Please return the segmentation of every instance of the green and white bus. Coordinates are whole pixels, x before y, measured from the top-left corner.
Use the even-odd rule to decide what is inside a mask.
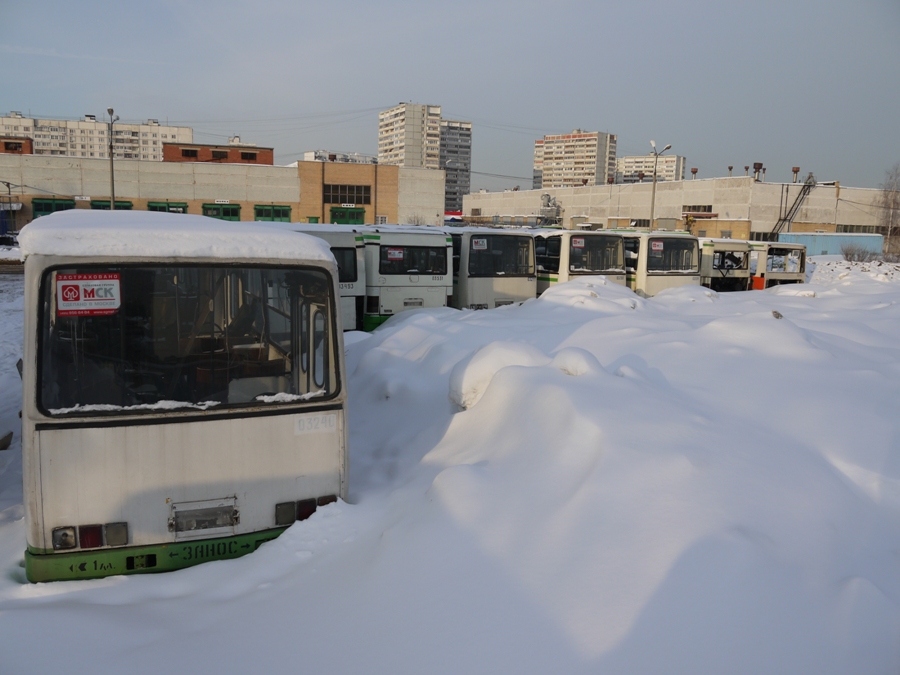
[[[346,390],[337,285],[338,270],[324,241],[290,232],[193,216],[146,212],[70,211],[45,216],[26,226],[19,237],[25,260],[23,403],[23,465],[27,578],[33,582],[172,570],[215,559],[232,558],[248,553],[317,509],[347,495]]]
[[[636,293],[643,297],[650,297],[667,288],[689,285],[700,285],[700,261],[698,239],[691,234],[668,231],[652,231],[620,230],[623,236],[627,285]]]
[[[569,281],[579,276],[592,275],[604,275],[610,282],[626,286],[623,240],[621,233],[598,231],[577,231],[546,229],[533,231],[535,240],[537,267],[537,294],[540,295],[552,285]]]
[[[357,226],[356,231],[362,235],[365,243],[366,301],[364,316],[364,330],[372,331],[392,316],[411,309],[446,307],[452,292],[452,278],[449,267],[452,251],[451,237],[438,227],[424,226],[379,225],[375,226]]]
[[[518,229],[480,228],[446,228],[453,242],[453,293],[450,306],[460,309],[489,309],[521,302],[536,297],[536,283],[534,245],[533,238],[529,231]]]
[[[350,226],[344,225],[293,223],[282,225],[267,223],[268,227],[274,226],[315,236],[327,242],[338,265],[338,279],[343,330],[363,330],[363,316],[366,292],[365,251],[363,236]]]

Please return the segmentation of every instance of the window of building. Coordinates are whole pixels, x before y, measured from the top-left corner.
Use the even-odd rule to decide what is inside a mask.
[[[241,152],[241,160],[246,161],[256,161],[257,157],[257,153],[253,152]]]
[[[34,218],[58,211],[68,210],[76,208],[74,200],[64,199],[51,199],[32,199],[32,206]]]
[[[188,204],[181,202],[149,202],[147,207],[148,211],[158,212],[179,213],[188,213]]]
[[[259,221],[286,222],[291,222],[291,207],[282,205],[254,205],[254,220]]]
[[[110,210],[110,200],[91,200],[91,209],[96,210]],[[125,201],[115,200],[115,210],[132,210],[133,206],[132,201]]]
[[[231,221],[240,221],[240,205],[202,204],[202,214],[205,216]]]
[[[22,152],[23,146],[21,142],[4,142],[6,152]]]
[[[347,185],[323,184],[323,202],[327,204],[371,204],[371,186],[367,185]]]
[[[712,213],[712,205],[684,205],[682,211],[686,213]]]
[[[212,160],[219,160],[228,159],[228,151],[220,150],[212,150]]]
[[[198,158],[198,149],[183,148],[181,152],[182,157],[189,158]]]

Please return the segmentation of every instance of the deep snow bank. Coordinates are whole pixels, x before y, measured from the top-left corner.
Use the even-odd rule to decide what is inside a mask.
[[[156,671],[163,659],[209,673],[224,669],[354,672],[886,673],[900,669],[900,451],[900,383],[900,292],[895,284],[852,269],[848,278],[816,278],[804,288],[730,294],[683,287],[645,301],[597,277],[563,285],[524,305],[483,312],[417,311],[397,316],[369,337],[356,336],[347,344],[351,435],[351,503],[328,506],[250,556],[164,575],[29,586],[20,583],[21,525],[15,515],[0,523],[0,648],[13,672],[40,672],[65,660],[73,672],[98,672],[84,657],[101,643],[111,665],[128,661],[136,672]],[[38,636],[53,641],[57,651],[11,649]],[[14,478],[1,475],[0,490],[13,490]]]

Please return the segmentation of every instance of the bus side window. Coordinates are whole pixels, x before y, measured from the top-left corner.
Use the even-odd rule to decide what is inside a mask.
[[[313,329],[313,353],[314,357],[313,376],[313,380],[316,387],[327,389],[328,377],[328,355],[327,324],[325,314],[319,307],[314,310]]]

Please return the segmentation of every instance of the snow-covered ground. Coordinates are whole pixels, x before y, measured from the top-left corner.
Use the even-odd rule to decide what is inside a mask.
[[[22,261],[21,250],[17,247],[0,246],[0,263],[18,262]]]
[[[900,273],[896,266],[820,261],[809,284],[732,295],[685,287],[645,300],[596,276],[561,286],[523,305],[482,312],[418,311],[395,317],[372,335],[350,334],[347,341],[351,426],[350,503],[330,505],[245,558],[206,564],[174,573],[33,585],[24,583],[18,376],[14,364],[21,350],[21,277],[0,275],[0,433],[16,426],[13,447],[0,455],[0,673],[242,672],[257,673],[898,673],[900,664]]]

